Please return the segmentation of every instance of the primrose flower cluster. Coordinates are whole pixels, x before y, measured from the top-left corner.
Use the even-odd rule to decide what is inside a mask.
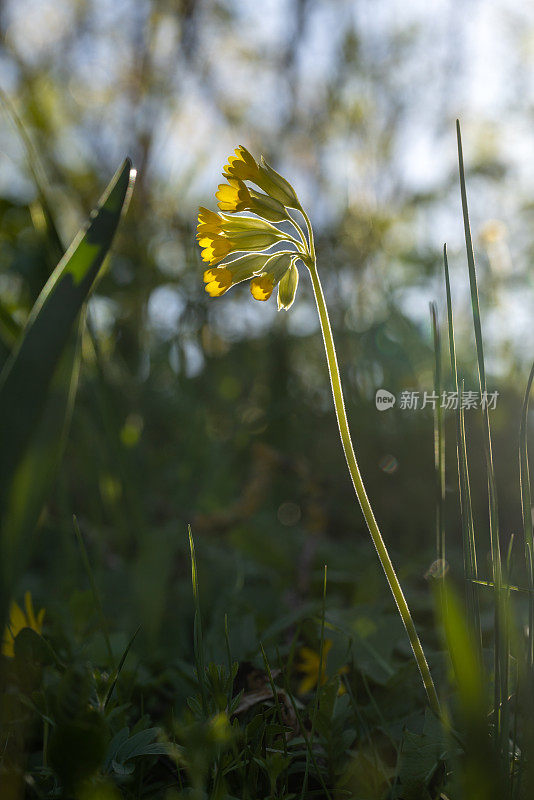
[[[260,301],[267,301],[278,285],[278,308],[288,310],[294,301],[299,277],[296,262],[308,255],[306,238],[289,213],[289,209],[302,210],[292,185],[263,160],[259,164],[244,146],[239,146],[222,171],[227,183],[219,185],[216,197],[221,214],[200,206],[198,218],[197,239],[202,251],[202,259],[210,266],[204,273],[205,290],[212,297],[219,297],[231,287],[249,279],[252,297]],[[279,223],[290,223],[300,235],[300,241],[278,227]],[[240,212],[252,212],[255,216],[241,215]],[[254,184],[259,190],[248,186],[246,182]]]

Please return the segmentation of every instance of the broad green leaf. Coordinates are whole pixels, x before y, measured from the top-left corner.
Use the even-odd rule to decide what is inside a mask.
[[[398,774],[402,787],[401,795],[404,800],[421,800],[437,796],[437,790],[445,778],[445,761],[447,754],[447,738],[443,727],[439,720],[427,710],[423,733],[415,733],[408,730],[404,731],[398,768]]]
[[[130,161],[126,160],[114,176],[85,229],[81,230],[48,280],[33,308],[20,341],[13,351],[0,376],[0,505],[3,609],[5,613],[6,597],[25,558],[28,535],[32,532],[52,481],[62,450],[61,441],[65,428],[64,422],[70,411],[75,388],[78,359],[74,344],[76,320],[93,286],[110,247],[124,207],[133,187],[133,175]]]

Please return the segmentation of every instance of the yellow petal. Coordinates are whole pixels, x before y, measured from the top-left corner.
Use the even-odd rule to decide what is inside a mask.
[[[233,186],[230,183],[226,184],[220,184],[216,193],[216,198],[224,202],[236,202],[238,197],[239,191],[239,187],[237,183],[232,181]]]
[[[274,277],[270,274],[265,274],[253,278],[250,284],[250,288],[253,298],[260,301],[265,301],[269,299],[274,288]]]
[[[3,655],[10,658],[14,657],[14,640],[17,635],[27,624],[26,618],[23,612],[17,603],[13,601],[10,606],[9,621],[4,631],[1,651]]]
[[[199,224],[211,224],[216,225],[220,222],[220,218],[218,214],[204,207],[199,208],[198,220]]]
[[[200,240],[199,245],[204,248],[202,251],[201,256],[204,261],[211,265],[215,264],[229,254],[232,248],[230,241],[222,237],[216,237],[212,239],[206,238]]]
[[[217,268],[213,269],[211,268],[209,269],[204,271],[203,278],[204,282],[207,283],[216,280],[217,274]]]
[[[318,669],[319,661],[319,655],[315,651],[310,648],[306,647],[302,647],[299,651],[299,655],[302,660],[302,664],[298,667],[308,667],[312,666],[316,669]]]
[[[205,287],[206,292],[212,297],[217,297],[221,296],[226,292],[229,287],[225,287],[221,285],[215,281],[208,283]]]
[[[242,181],[229,178],[227,184],[219,184],[216,197],[219,201],[218,206],[221,211],[225,211],[236,212],[246,210],[249,206],[251,199],[248,189]]]
[[[207,270],[204,275],[207,284],[214,282],[225,289],[229,288],[232,284],[233,280],[232,272],[227,267],[219,267],[221,268]],[[207,276],[209,280],[206,280]]]
[[[201,248],[212,246],[213,243],[215,239],[215,236],[209,235],[203,235],[202,237],[198,239],[198,243]]]
[[[300,683],[297,691],[299,695],[304,695],[311,691],[315,686],[317,682],[317,673],[313,676],[308,676],[304,677]]]
[[[223,174],[230,179],[231,177],[242,180],[254,180],[258,176],[259,168],[254,158],[242,145],[235,149],[235,155],[228,157],[228,163],[224,168]]]
[[[199,239],[205,236],[213,237],[214,236],[221,235],[222,229],[220,225],[214,226],[216,225],[209,224],[205,224],[199,224],[197,227],[197,232],[196,236],[198,240]]]
[[[213,248],[210,246],[202,250],[201,255],[202,260],[209,264],[216,263],[216,258],[215,260]]]
[[[30,591],[26,591],[24,596],[26,615],[28,626],[37,632],[37,623],[34,612],[31,595]]]
[[[23,628],[28,626],[25,614],[17,603],[13,601],[10,608],[9,622],[8,626],[14,638]]]
[[[204,235],[221,235],[221,227],[222,221],[219,215],[215,212],[214,212],[200,206],[198,218],[197,233],[197,239]]]

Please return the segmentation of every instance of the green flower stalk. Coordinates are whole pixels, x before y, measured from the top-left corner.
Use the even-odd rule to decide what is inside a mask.
[[[222,172],[228,183],[219,185],[217,195],[220,210],[230,213],[220,214],[200,208],[197,235],[203,259],[210,266],[204,273],[205,289],[211,297],[220,296],[238,282],[249,279],[252,296],[259,301],[266,301],[278,285],[278,309],[288,310],[293,303],[298,285],[297,261],[303,263],[310,274],[321,326],[339,432],[349,471],[365,520],[407,633],[432,710],[440,716],[439,701],[424,652],[407,603],[373,512],[360,472],[350,434],[335,347],[326,304],[317,266],[313,232],[310,220],[290,183],[262,160],[259,164],[244,147],[239,146]],[[289,209],[299,211],[305,222],[306,233],[291,214]],[[289,223],[298,235],[298,239],[276,226],[281,223]],[[251,212],[261,218],[237,216],[243,211]],[[256,185],[262,192],[249,188],[247,181]],[[277,251],[272,248],[282,245],[291,248]],[[252,247],[247,246],[248,241],[254,242]]]

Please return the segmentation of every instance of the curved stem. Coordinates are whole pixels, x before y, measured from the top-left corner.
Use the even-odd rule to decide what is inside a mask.
[[[287,214],[287,221],[291,224],[298,234],[302,242],[301,247],[305,248],[306,252],[308,249],[308,243],[306,239],[305,235],[301,227],[291,215],[286,208]]]
[[[304,218],[308,235],[308,245],[309,253],[311,260],[315,266],[316,270],[316,260],[314,238],[311,222],[308,215],[300,205],[299,209],[298,209]]]
[[[377,523],[365,489],[356,458],[350,434],[345,408],[340,376],[332,333],[327,308],[317,269],[311,226],[305,214],[310,240],[310,258],[306,265],[310,273],[323,336],[335,408],[341,440],[352,482],[376,550],[383,568],[403,622],[421,675],[431,708],[436,714],[440,716],[440,706],[436,691],[424,653],[407,603]]]

